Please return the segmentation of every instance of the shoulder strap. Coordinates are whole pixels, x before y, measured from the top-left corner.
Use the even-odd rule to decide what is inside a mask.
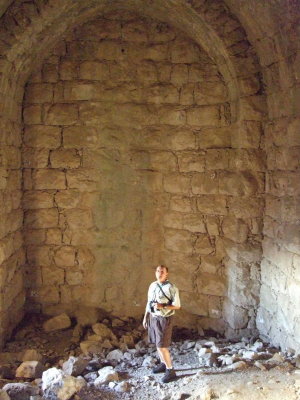
[[[157,284],[159,288],[163,294],[167,299],[170,303],[171,302],[173,301],[166,295],[161,286],[157,283]]]

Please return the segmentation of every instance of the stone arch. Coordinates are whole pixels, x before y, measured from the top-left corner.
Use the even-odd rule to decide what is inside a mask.
[[[238,99],[241,107],[237,113],[239,122],[236,128],[234,148],[244,148],[244,140],[253,140],[253,132],[255,132],[256,143],[259,147],[261,132],[260,122],[265,110],[263,96],[261,96],[261,89],[260,78],[257,74],[257,59],[249,57],[255,68],[251,82],[244,82],[242,77],[237,76],[238,65],[237,58],[238,53],[228,57],[229,50],[219,41],[218,37],[223,35],[218,32],[218,36],[213,36],[219,46],[215,49],[216,57],[220,52],[223,57],[217,57],[219,66],[231,91],[231,100],[233,104]],[[7,100],[5,104],[5,113],[11,116],[11,120],[8,124],[3,122],[7,133],[9,146],[12,146],[14,132],[20,128],[18,116],[14,115],[16,108],[14,102],[20,103],[22,96],[22,86],[31,69],[32,64],[27,60],[24,64],[21,63],[22,55],[21,45],[18,43],[14,48],[14,52],[19,55],[14,66],[12,57],[8,54],[8,60],[3,59],[2,66],[5,73],[17,74],[19,78],[15,81],[1,80],[1,92],[7,93]],[[187,33],[195,40],[202,38],[202,34],[214,34],[208,26],[212,26],[220,4],[219,1],[205,13],[203,7],[207,7],[210,3],[201,2],[201,4],[191,4],[201,15],[201,19],[187,6],[183,17],[186,18],[186,25]],[[174,24],[175,17],[180,15],[185,4],[181,4],[175,9],[173,2],[166,2],[162,5],[159,1],[155,5],[160,13],[164,5],[168,13],[167,22]],[[60,9],[52,7],[51,13],[54,21],[59,18],[59,14],[68,14],[68,19],[75,21],[76,15],[81,9],[74,9],[81,4],[73,5],[68,9],[66,4]],[[227,32],[227,37],[222,37],[222,42],[228,40],[231,46],[235,48],[234,52],[243,51],[243,48],[239,49],[239,45],[234,45],[244,41],[244,34],[235,38],[230,37],[231,32]],[[37,23],[32,29],[28,27],[26,35],[22,39],[23,43],[28,43],[28,50],[32,46],[29,38],[32,31],[36,31],[36,39],[46,35],[42,32],[38,33]],[[15,34],[19,39],[22,24],[26,25],[28,21],[20,17],[16,26]],[[48,30],[49,34],[54,31],[60,36],[64,30],[63,24],[57,24]],[[130,3],[132,7],[137,7],[138,12],[147,14],[147,6],[139,4]],[[36,54],[41,51],[42,43],[46,48],[51,42],[42,42],[36,45]],[[18,164],[17,159],[6,161],[12,169]],[[231,175],[232,180],[241,175],[247,180],[248,176],[245,172]],[[4,177],[4,181],[18,181],[16,174],[9,177]],[[208,46],[210,54],[214,54],[214,43],[210,41],[210,47]],[[87,15],[81,14],[88,19],[96,9],[87,11]],[[101,11],[102,4],[93,3],[97,7],[97,13]],[[15,92],[15,99],[9,102],[10,94]],[[220,28],[221,24],[217,23],[214,28]],[[9,35],[8,44],[14,37]],[[150,16],[158,16],[153,14],[148,10]],[[236,251],[241,254],[241,247]],[[205,48],[205,43],[201,45]],[[192,20],[195,26],[191,24]],[[247,254],[247,248],[244,253]],[[55,37],[53,34],[53,42]]]

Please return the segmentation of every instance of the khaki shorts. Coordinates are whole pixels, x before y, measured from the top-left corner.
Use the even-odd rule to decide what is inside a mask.
[[[149,342],[154,344],[160,348],[165,348],[169,347],[171,343],[173,323],[173,316],[167,317],[157,316],[153,316],[150,314],[148,330]]]

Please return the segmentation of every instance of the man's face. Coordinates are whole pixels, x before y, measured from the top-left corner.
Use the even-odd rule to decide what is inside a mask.
[[[167,279],[168,273],[165,267],[158,266],[156,269],[155,274],[157,281],[161,283],[165,281]]]

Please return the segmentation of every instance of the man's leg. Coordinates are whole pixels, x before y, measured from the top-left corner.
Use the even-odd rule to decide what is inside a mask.
[[[165,364],[167,369],[171,369],[172,367],[172,363],[170,353],[168,348],[158,347],[157,350],[162,363],[164,363]]]

